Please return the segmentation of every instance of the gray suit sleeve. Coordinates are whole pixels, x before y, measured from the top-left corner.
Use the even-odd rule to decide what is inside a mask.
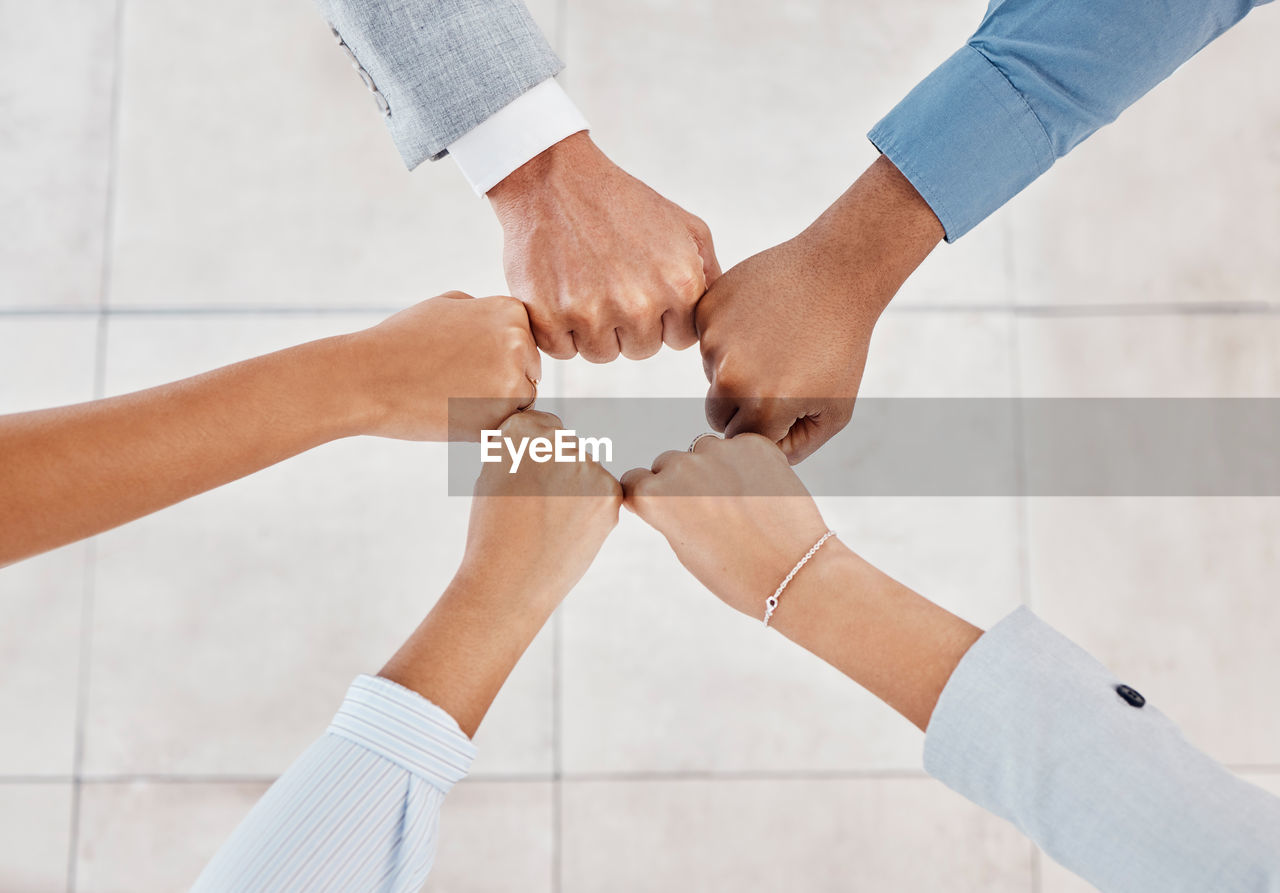
[[[315,0],[332,28],[386,102],[385,122],[405,163],[411,170],[426,159],[436,160],[446,154],[447,146],[531,88],[558,73],[564,67],[520,0]]]
[[[926,771],[977,804],[1015,824],[1054,859],[1107,893],[1277,893],[1280,889],[1280,799],[1242,781],[1188,743],[1173,722],[1131,690],[1118,692],[1119,682],[1104,666],[1022,608],[985,633],[960,663],[943,692],[931,720],[925,742]]]

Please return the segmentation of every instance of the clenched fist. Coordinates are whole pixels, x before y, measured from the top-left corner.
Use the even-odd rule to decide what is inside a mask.
[[[534,402],[541,365],[524,306],[512,297],[498,296],[476,299],[459,292],[451,292],[417,304],[364,331],[345,336],[349,366],[340,376],[354,378],[361,405],[359,433],[410,440],[478,439],[481,429],[495,428],[513,412]]]
[[[778,444],[792,464],[806,458],[848,423],[858,391],[874,325],[897,289],[942,237],[942,227],[926,204],[890,162],[882,157],[820,218],[796,238],[747,259],[715,282],[696,308],[705,371],[710,383],[705,410],[711,426],[731,437],[742,432],[759,433]]]
[[[566,359],[579,353],[590,362],[610,362],[620,354],[641,360],[656,353],[664,342],[677,350],[689,347],[698,339],[692,315],[697,301],[720,273],[707,225],[613,164],[583,132],[567,138],[520,167],[487,193],[504,230],[504,266],[510,291],[526,303],[537,346],[555,358]]]

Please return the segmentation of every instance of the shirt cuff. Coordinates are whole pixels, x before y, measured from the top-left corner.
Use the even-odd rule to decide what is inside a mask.
[[[482,196],[512,172],[551,146],[571,135],[588,129],[588,122],[567,94],[554,78],[548,78],[510,103],[450,144],[448,150],[477,194]]]
[[[328,729],[329,733],[355,742],[419,776],[444,793],[466,776],[476,755],[476,748],[450,715],[418,694],[384,678],[362,675],[353,682],[342,705]]]
[[[1055,158],[1048,134],[1027,102],[1000,70],[975,48],[967,44],[929,75],[868,133],[869,140],[903,173],[933,210],[944,227],[947,242],[952,242],[970,230],[1051,167]]]

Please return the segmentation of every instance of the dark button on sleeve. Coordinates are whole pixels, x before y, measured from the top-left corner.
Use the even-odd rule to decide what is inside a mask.
[[[1119,697],[1134,708],[1142,708],[1145,704],[1145,700],[1144,696],[1134,689],[1126,685],[1121,684],[1114,688]]]

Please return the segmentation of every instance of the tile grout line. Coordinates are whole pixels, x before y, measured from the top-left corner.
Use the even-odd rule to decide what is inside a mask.
[[[1021,401],[1024,393],[1021,364],[1020,317],[1015,311],[1010,318],[1010,367],[1013,391],[1012,395],[1014,464],[1016,478],[1015,497],[1016,554],[1021,605],[1031,608],[1032,596],[1029,555],[1030,543],[1025,422]],[[1003,237],[1005,252],[1005,267],[1004,272],[1009,306],[1015,307],[1018,293],[1017,269],[1015,245],[1017,235],[1007,218],[1004,223]],[[1040,849],[1034,841],[1028,839],[1029,893],[1043,893],[1043,881]]]
[[[561,893],[563,885],[563,721],[563,698],[562,687],[563,665],[563,603],[553,616],[552,693],[552,766],[550,831],[551,835],[550,874],[549,880],[552,893]],[[554,40],[555,48],[563,63],[567,60],[568,0],[556,0],[555,29]],[[558,363],[554,370],[552,393],[557,397],[562,397],[564,368]],[[570,78],[561,74],[561,85],[567,87]]]
[[[1280,316],[1280,303],[1270,302],[1233,303],[1182,303],[1053,305],[1049,304],[979,303],[894,302],[884,312],[891,316],[917,314],[984,314],[1039,318],[1074,318],[1091,319],[1116,317],[1185,316]],[[158,305],[79,307],[0,307],[0,317],[57,317],[95,315],[176,317],[191,316],[287,316],[388,315],[402,310],[412,302],[407,299],[405,304],[333,305],[280,305],[264,304],[169,306]]]
[[[1010,366],[1013,390],[1012,394],[1014,470],[1016,476],[1014,501],[1016,534],[1016,554],[1020,605],[1032,608],[1032,590],[1030,568],[1030,541],[1027,466],[1028,458],[1025,431],[1025,417],[1021,407],[1024,394],[1019,320],[1016,315],[1010,320]],[[1017,294],[1017,268],[1014,249],[1015,235],[1012,227],[1006,221],[1005,236],[1005,276],[1011,305]],[[1033,893],[1040,893],[1038,885]]]
[[[932,777],[920,769],[896,769],[764,771],[760,770],[726,771],[672,770],[564,773],[559,777],[563,784],[685,782],[725,781],[730,782],[775,782],[928,780]],[[132,784],[189,784],[196,785],[253,784],[270,785],[278,779],[278,775],[124,773],[120,774],[82,774],[79,780],[86,785]],[[547,784],[553,780],[553,775],[542,773],[512,773],[508,774],[483,774],[469,777],[463,784]],[[0,775],[0,785],[70,784],[74,778],[70,775]],[[1225,768],[1234,773],[1245,775],[1280,775],[1280,764],[1226,764]]]
[[[103,396],[105,388],[109,295],[111,286],[118,159],[118,146],[123,60],[123,23],[126,0],[117,0],[111,38],[112,68],[102,239],[102,255],[97,308],[93,396],[96,400]],[[82,777],[90,677],[90,666],[96,582],[97,542],[91,538],[85,546],[84,573],[81,608],[72,768],[72,798],[70,811],[66,875],[67,893],[75,893],[78,877],[78,855],[81,832],[83,781]]]
[[[563,608],[557,610],[553,618],[552,697],[551,701],[552,719],[552,753],[551,844],[550,882],[553,893],[560,893],[562,886],[562,788],[563,774],[562,751],[562,650],[563,646],[562,623]]]

